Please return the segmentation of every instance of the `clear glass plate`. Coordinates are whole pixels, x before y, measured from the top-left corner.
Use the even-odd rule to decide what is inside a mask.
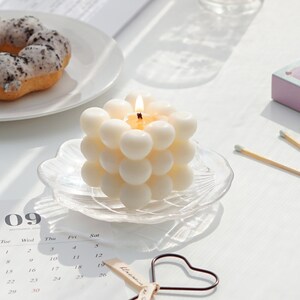
[[[222,204],[218,201],[211,205],[207,206],[194,214],[190,217],[183,219],[170,220],[162,223],[154,224],[145,224],[108,222],[96,220],[78,212],[70,210],[53,201],[53,197],[49,196],[47,192],[39,198],[34,200],[34,209],[41,215],[46,222],[43,222],[42,227],[43,236],[47,233],[67,233],[72,235],[76,235],[79,239],[96,241],[95,239],[91,238],[91,233],[96,233],[98,242],[104,245],[117,247],[119,250],[123,248],[135,252],[147,253],[155,251],[164,251],[172,249],[179,249],[188,243],[196,241],[203,238],[211,233],[218,227],[224,211]]]
[[[196,142],[196,156],[190,164],[194,170],[194,182],[187,190],[180,192],[174,192],[168,197],[161,201],[152,201],[142,209],[136,210],[128,210],[120,201],[110,199],[103,194],[100,188],[91,188],[84,183],[80,174],[81,167],[85,159],[80,150],[80,145],[81,139],[66,141],[60,148],[55,158],[45,161],[39,166],[38,171],[41,180],[52,189],[55,200],[63,206],[98,220],[113,222],[126,222],[144,224],[152,224],[164,222],[169,220],[184,219],[190,217],[220,199],[229,190],[233,177],[233,172],[227,161],[221,156],[213,151],[205,149],[201,149]]]

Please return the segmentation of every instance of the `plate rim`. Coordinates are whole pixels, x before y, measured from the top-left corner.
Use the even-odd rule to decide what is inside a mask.
[[[80,24],[94,31],[99,33],[107,39],[112,43],[113,43],[115,48],[120,56],[121,62],[116,73],[110,81],[106,85],[102,90],[94,94],[94,95],[74,104],[72,103],[68,106],[57,109],[57,108],[51,111],[46,112],[40,111],[39,113],[33,114],[23,115],[15,117],[0,117],[0,122],[7,122],[25,120],[38,118],[51,115],[69,110],[78,107],[87,103],[95,99],[106,92],[116,83],[123,69],[124,61],[124,56],[122,51],[115,39],[106,34],[105,32],[98,28],[90,24],[80,20],[71,17],[58,14],[39,11],[27,10],[9,10],[3,9],[5,10],[0,9],[1,14],[3,13],[12,14],[16,13],[25,15],[28,14],[35,16],[43,15],[47,17],[66,19]],[[9,105],[9,102],[6,104]]]

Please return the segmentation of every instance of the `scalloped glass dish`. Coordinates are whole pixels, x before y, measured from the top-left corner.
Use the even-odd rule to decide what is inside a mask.
[[[100,188],[92,188],[86,185],[83,181],[80,174],[81,167],[85,159],[81,153],[80,148],[80,139],[66,141],[60,148],[55,158],[46,161],[41,164],[38,169],[38,173],[41,180],[52,189],[54,198],[59,204],[63,206],[98,220],[113,222],[126,222],[144,224],[152,224],[164,222],[169,220],[184,219],[190,217],[220,199],[229,190],[233,177],[233,172],[227,161],[223,157],[211,150],[203,149],[196,142],[196,154],[191,164],[194,171],[194,182],[189,188],[181,192],[174,192],[168,197],[160,201],[151,201],[148,205],[141,209],[137,210],[129,210],[118,200],[114,200],[110,199],[103,194]]]

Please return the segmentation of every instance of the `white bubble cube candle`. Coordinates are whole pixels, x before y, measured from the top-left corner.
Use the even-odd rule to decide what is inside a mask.
[[[193,171],[189,165],[195,154],[195,146],[191,139],[197,128],[197,121],[190,112],[177,111],[170,103],[163,101],[156,101],[148,94],[130,93],[125,100],[113,99],[107,102],[102,109],[97,107],[89,108],[83,112],[80,118],[81,127],[86,135],[81,141],[81,151],[86,159],[81,171],[82,177],[86,184],[92,187],[100,187],[109,198],[118,199],[129,209],[139,209],[145,206],[152,200],[161,200],[169,196],[173,190],[185,190],[193,183]]]

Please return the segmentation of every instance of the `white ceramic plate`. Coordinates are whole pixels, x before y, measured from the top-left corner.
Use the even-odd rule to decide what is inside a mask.
[[[51,29],[55,29],[65,36],[70,40],[72,49],[72,56],[69,64],[66,69],[62,78],[55,86],[48,90],[29,94],[16,101],[8,102],[0,102],[0,121],[8,121],[34,118],[52,114],[70,109],[92,100],[107,90],[115,82],[121,71],[123,63],[123,56],[121,51],[114,40],[101,31],[85,23],[69,18],[57,15],[37,12],[7,11],[1,11],[1,18],[21,17],[25,15],[32,15],[40,19],[43,24]]]

